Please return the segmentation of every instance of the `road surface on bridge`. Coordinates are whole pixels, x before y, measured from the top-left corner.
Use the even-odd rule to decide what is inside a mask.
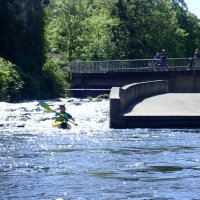
[[[158,95],[148,98],[145,99],[139,102],[135,105],[131,105],[128,110],[129,111],[123,115],[128,117],[141,116],[191,116],[200,116],[200,93],[168,93],[166,94]]]

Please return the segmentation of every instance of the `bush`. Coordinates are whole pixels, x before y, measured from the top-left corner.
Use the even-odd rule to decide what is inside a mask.
[[[19,69],[17,66],[6,60],[1,57],[0,58],[0,100],[3,101],[14,101],[20,98],[21,90],[22,92],[24,82],[22,81],[18,71]]]
[[[51,97],[63,97],[67,95],[67,89],[69,88],[69,84],[66,79],[69,78],[69,75],[63,72],[60,67],[62,65],[61,61],[57,58],[48,58],[46,61],[46,62],[43,67],[44,77]]]

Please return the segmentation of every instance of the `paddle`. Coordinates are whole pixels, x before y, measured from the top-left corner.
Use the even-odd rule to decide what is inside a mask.
[[[46,110],[50,112],[54,112],[59,115],[63,117],[63,115],[59,114],[59,113],[52,109],[51,108],[48,104],[42,101],[40,101],[39,104],[41,106],[46,109]],[[67,120],[76,126],[79,125],[77,124],[72,121],[68,119]]]

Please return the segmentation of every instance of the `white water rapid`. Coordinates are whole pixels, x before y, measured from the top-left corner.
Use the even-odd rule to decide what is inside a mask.
[[[1,111],[0,120],[0,125],[1,131],[10,130],[8,131],[13,131],[21,129],[40,134],[46,132],[47,134],[53,132],[57,131],[59,129],[51,126],[53,121],[51,118],[56,114],[48,112],[38,104],[38,101],[32,101],[30,102],[14,103],[10,103],[0,102],[0,113]],[[99,102],[95,101],[91,101],[84,99],[67,98],[65,99],[60,99],[57,101],[44,101],[48,103],[53,110],[57,110],[60,104],[65,104],[67,110],[75,119],[79,126],[74,126],[72,123],[72,130],[59,130],[60,131],[69,131],[78,133],[91,132],[98,130],[107,130],[109,125],[109,109],[108,111],[109,101],[107,100],[103,100]]]

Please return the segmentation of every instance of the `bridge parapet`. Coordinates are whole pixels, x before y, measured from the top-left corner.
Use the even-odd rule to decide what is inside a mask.
[[[110,127],[113,128],[119,128],[124,126],[123,115],[130,105],[136,103],[144,98],[160,94],[163,94],[168,92],[168,81],[164,80],[155,80],[157,81],[152,81],[136,83],[131,84],[121,87],[114,87],[111,89],[110,96]]]
[[[131,60],[113,60],[93,61],[79,61],[69,62],[64,66],[63,67],[63,71],[69,71],[72,73],[97,73],[118,72],[141,72],[156,71],[160,71],[165,70],[160,67],[155,67],[152,59],[133,59]],[[184,71],[188,69],[188,58],[168,58],[168,69],[166,70],[174,71]],[[197,68],[195,68],[195,70],[200,70]]]

